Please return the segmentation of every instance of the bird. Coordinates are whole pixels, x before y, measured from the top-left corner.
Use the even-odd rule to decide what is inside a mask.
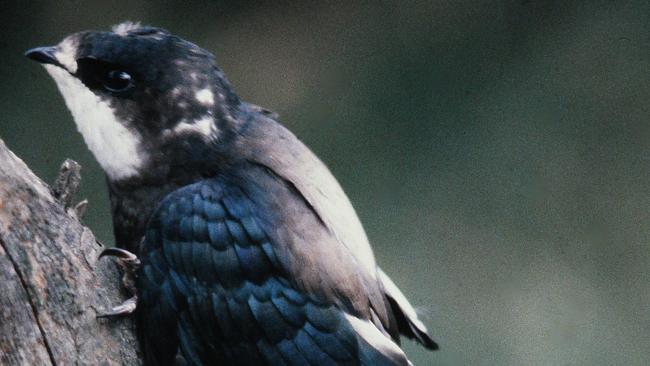
[[[411,304],[386,273],[377,264],[366,233],[346,194],[323,162],[280,122],[273,112],[240,99],[212,53],[164,29],[126,21],[106,31],[83,31],[66,36],[58,45],[29,49],[25,56],[42,64],[57,86],[82,137],[107,177],[116,246],[102,254],[116,256],[132,267],[134,296],[107,315],[133,314],[146,365],[359,365],[374,366],[413,365],[399,345],[402,335],[433,351],[439,348]]]

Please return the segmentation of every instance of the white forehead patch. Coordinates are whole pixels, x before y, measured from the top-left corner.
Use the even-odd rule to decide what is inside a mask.
[[[191,123],[185,122],[181,122],[173,128],[174,134],[191,133],[197,133],[202,135],[210,139],[216,138],[217,134],[216,127],[214,121],[212,117],[207,115]]]
[[[143,158],[138,148],[141,140],[139,134],[126,128],[123,124],[119,122],[113,110],[108,104],[86,87],[83,83],[63,69],[53,65],[44,65],[47,71],[55,81],[75,122],[87,145],[111,180],[120,180],[138,175],[139,170],[144,164]]]
[[[212,92],[209,88],[208,88],[197,91],[195,94],[195,97],[198,102],[204,105],[208,106],[212,106],[214,103],[214,96]]]
[[[76,52],[76,42],[70,39],[66,39],[57,46],[57,51],[54,56],[66,69],[72,73],[75,73],[77,70],[77,63],[75,58]]]

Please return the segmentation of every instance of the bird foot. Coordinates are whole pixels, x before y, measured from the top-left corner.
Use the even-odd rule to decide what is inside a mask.
[[[133,296],[125,301],[121,304],[112,308],[109,312],[104,313],[97,315],[97,318],[108,318],[132,314],[136,310],[137,304],[137,296]]]
[[[97,316],[99,318],[104,318],[130,314],[135,311],[137,303],[135,280],[136,273],[141,263],[138,257],[134,254],[126,250],[118,248],[108,248],[100,252],[99,259],[106,256],[112,256],[118,258],[117,262],[123,273],[122,282],[127,291],[133,296],[121,304],[112,308],[111,311]]]

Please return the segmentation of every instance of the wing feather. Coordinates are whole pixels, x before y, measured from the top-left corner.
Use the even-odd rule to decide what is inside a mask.
[[[260,202],[259,192],[252,190],[246,191],[224,178],[214,178],[185,187],[165,198],[151,220],[141,253],[142,265],[138,278],[138,320],[148,365],[171,365],[179,354],[188,365],[228,364],[249,365],[350,365],[369,364],[401,366],[406,356],[384,352],[385,344],[374,344],[367,339],[368,329],[359,326],[348,317],[368,322],[356,308],[327,295],[327,291],[309,292],[319,284],[309,282],[313,277],[301,277],[295,266],[286,267],[288,259],[298,260],[301,265],[311,265],[326,258],[301,257],[305,248],[296,251],[297,239],[308,240],[312,238],[309,233],[287,235],[286,222],[268,211],[270,202]],[[333,291],[340,294],[352,290],[365,291],[363,284],[370,277],[350,273],[351,282],[335,285],[327,277],[321,278],[323,286],[344,289]],[[375,332],[392,342],[390,338],[375,327]],[[337,270],[350,270],[344,262]],[[359,299],[369,297],[360,292]],[[340,260],[341,253],[333,253]]]

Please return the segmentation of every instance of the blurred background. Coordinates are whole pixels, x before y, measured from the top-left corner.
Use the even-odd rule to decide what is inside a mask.
[[[63,159],[70,157],[84,165],[82,195],[91,201],[85,221],[103,243],[114,242],[103,174],[85,146],[55,86],[41,67],[21,56],[28,47],[56,44],[67,34],[84,29],[104,29],[123,20],[137,20],[168,29],[214,52],[242,98],[278,112],[284,122],[328,164],[351,198],[372,241],[379,262],[418,308],[442,350],[431,354],[405,340],[404,347],[416,365],[649,365],[650,359],[650,7],[649,1],[468,1],[433,0],[426,2],[278,2],[224,1],[0,2],[2,31],[0,42],[0,136],[44,181],[52,182]]]

